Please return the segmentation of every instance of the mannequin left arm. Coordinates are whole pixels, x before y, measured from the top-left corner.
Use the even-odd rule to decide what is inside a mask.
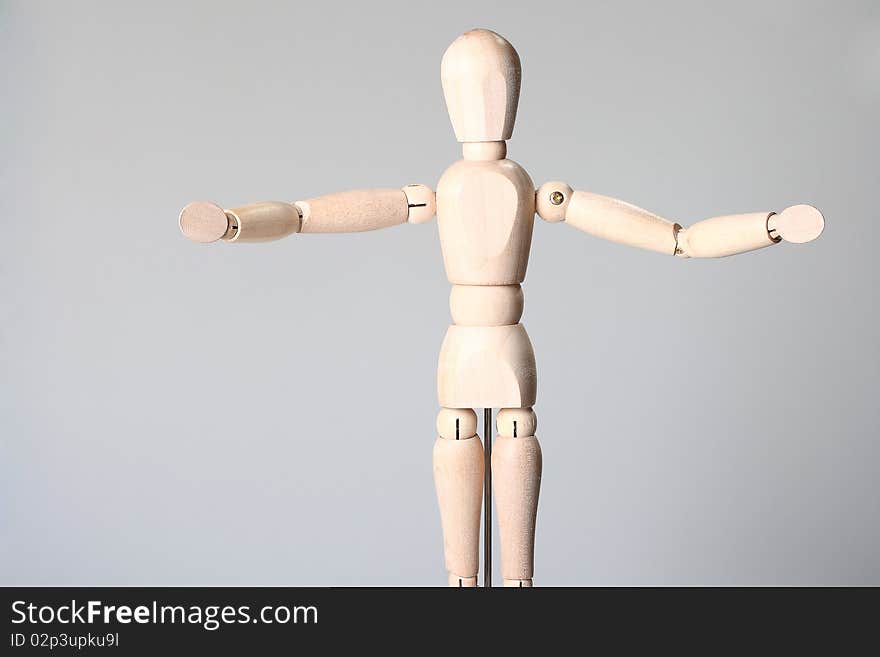
[[[592,193],[572,190],[566,183],[549,181],[537,190],[536,203],[537,212],[544,219],[552,222],[563,221],[585,232],[611,241],[682,257],[722,257],[763,248],[783,240],[795,243],[807,242],[818,238],[824,227],[824,218],[816,208],[808,205],[798,205],[787,208],[780,213],[764,212],[723,216],[703,220],[686,229],[677,223],[669,221],[626,202]]]

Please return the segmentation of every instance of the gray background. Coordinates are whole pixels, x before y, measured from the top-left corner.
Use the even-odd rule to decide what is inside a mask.
[[[880,107],[880,10],[875,2],[595,3],[479,2],[458,3],[9,3],[0,4],[2,288],[0,311],[0,581],[4,584],[444,584],[442,544],[431,473],[436,357],[450,315],[435,222],[358,235],[299,236],[264,245],[194,245],[178,234],[177,211],[191,199],[213,199],[228,206],[261,199],[291,200],[340,190],[435,181],[459,155],[438,84],[440,55],[458,34],[474,26],[491,27],[512,41],[524,62],[523,94],[510,154],[540,183],[552,179],[624,199],[686,223],[714,215],[814,203],[828,218],[822,239],[715,261],[685,261],[605,243],[558,224],[536,223],[523,315],[539,360],[539,429],[545,460],[538,529],[536,584],[880,584],[877,256],[878,114]]]

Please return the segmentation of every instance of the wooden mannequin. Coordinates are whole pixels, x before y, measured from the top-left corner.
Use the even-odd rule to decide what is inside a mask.
[[[522,74],[518,54],[506,40],[489,30],[476,29],[463,34],[451,44],[442,58],[441,75],[448,111],[464,157],[444,171],[435,194],[425,185],[347,192],[292,203],[266,202],[225,210],[213,203],[197,202],[186,206],[179,215],[182,232],[194,241],[254,242],[278,239],[293,233],[356,232],[430,220],[436,213],[446,273],[452,287],[450,305],[453,320],[441,347],[437,382],[440,407],[433,457],[435,481],[443,528],[445,557],[450,586],[477,586],[481,507],[489,521],[491,510],[490,490],[494,489],[499,525],[504,586],[532,587],[535,526],[543,456],[536,435],[536,363],[529,337],[519,321],[524,306],[521,285],[526,273],[535,213],[548,222],[564,222],[597,237],[681,257],[720,257],[762,248],[783,240],[799,243],[816,239],[825,225],[819,210],[799,204],[776,214],[768,211],[706,219],[687,229],[625,202],[573,189],[563,182],[544,183],[537,190],[523,167],[506,158],[506,142],[513,134]],[[483,408],[491,419],[491,409],[499,409],[494,450],[489,435],[478,436],[475,408]],[[485,586],[491,586],[487,548]],[[490,532],[483,539],[488,549]]]

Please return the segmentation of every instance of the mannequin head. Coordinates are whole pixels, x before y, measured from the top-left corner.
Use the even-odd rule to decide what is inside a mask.
[[[458,142],[479,142],[507,140],[511,137],[516,116],[521,80],[521,69],[519,56],[510,43],[494,32],[483,29],[474,29],[463,34],[450,45],[444,54],[441,64],[441,78],[448,111]]]

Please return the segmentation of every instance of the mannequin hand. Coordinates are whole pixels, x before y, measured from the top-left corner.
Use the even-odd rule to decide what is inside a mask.
[[[179,216],[180,229],[187,238],[197,242],[208,243],[220,240],[227,232],[229,228],[229,221],[225,211],[214,203],[202,201],[191,202],[183,208]]]
[[[788,242],[797,243],[804,243],[817,239],[824,229],[824,219],[820,211],[812,206],[803,204],[789,207],[777,214],[772,215],[768,220],[768,231],[774,239],[782,239]]]

